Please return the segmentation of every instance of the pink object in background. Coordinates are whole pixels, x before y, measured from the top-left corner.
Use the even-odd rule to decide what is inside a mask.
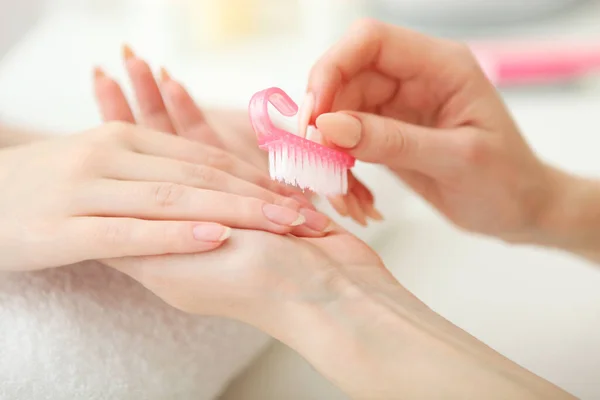
[[[517,43],[489,44],[473,44],[471,47],[486,75],[496,86],[508,86],[558,83],[572,81],[596,73],[600,73],[600,44],[537,42],[539,43],[515,42]]]
[[[252,126],[257,136],[259,147],[269,152],[269,169],[271,178],[325,195],[346,194],[348,189],[348,170],[354,166],[355,159],[349,155],[276,127],[270,119],[268,107],[270,102],[281,114],[287,117],[295,116],[298,112],[298,106],[283,90],[273,87],[257,93],[252,97],[249,107],[249,113]]]

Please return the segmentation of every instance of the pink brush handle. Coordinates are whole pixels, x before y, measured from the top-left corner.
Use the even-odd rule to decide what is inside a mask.
[[[278,88],[270,88],[257,93],[251,98],[249,108],[249,114],[251,123],[256,134],[259,146],[263,145],[268,141],[284,136],[291,133],[285,131],[275,126],[269,117],[268,104],[271,103],[283,116],[290,117],[298,114],[298,106],[284,91]]]
[[[280,112],[285,116],[293,116],[297,114],[298,108],[297,104],[280,88],[273,87],[257,93],[250,99],[249,110],[250,120],[257,137],[259,147],[266,149],[270,145],[278,141],[303,149],[324,160],[336,160],[342,165],[348,168],[354,166],[355,160],[352,156],[296,135],[279,128],[274,125],[269,116],[268,105],[270,103]]]

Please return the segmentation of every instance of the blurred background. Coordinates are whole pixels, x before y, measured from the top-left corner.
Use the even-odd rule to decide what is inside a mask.
[[[184,82],[202,105],[243,108],[254,91],[277,85],[300,100],[311,64],[358,18],[368,16],[433,34],[470,41],[491,78],[495,80],[530,144],[549,162],[577,173],[600,177],[600,122],[597,116],[600,111],[600,0],[11,0],[0,0],[0,120],[68,133],[84,129],[100,122],[92,97],[91,74],[97,64],[125,83],[119,48],[125,41],[157,70],[164,64],[173,76]],[[584,399],[600,399],[600,272],[582,261],[541,249],[514,249],[487,239],[456,232],[419,200],[391,182],[389,175],[368,166],[360,166],[358,173],[372,185],[387,223],[362,230],[349,226],[378,250],[400,281],[438,312],[511,358]],[[276,344],[236,381],[222,399],[341,399],[345,398],[290,351]],[[554,49],[552,55],[539,49]]]

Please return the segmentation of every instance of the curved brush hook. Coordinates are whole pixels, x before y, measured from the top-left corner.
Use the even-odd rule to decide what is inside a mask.
[[[292,117],[298,113],[298,106],[281,88],[273,87],[256,93],[250,100],[249,110],[250,120],[253,128],[256,133],[259,145],[263,145],[268,138],[274,136],[278,137],[282,135],[290,135],[291,133],[276,127],[271,120],[269,116],[268,105],[271,104],[283,115],[287,117]]]

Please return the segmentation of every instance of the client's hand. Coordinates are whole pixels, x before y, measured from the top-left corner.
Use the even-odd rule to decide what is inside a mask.
[[[123,123],[113,122],[83,134],[38,142],[32,144],[8,148],[0,151],[0,182],[4,195],[0,199],[0,269],[35,269],[64,265],[88,259],[99,259],[125,256],[199,252],[216,248],[229,236],[229,229],[224,226],[264,230],[281,234],[291,232],[294,227],[305,223],[304,231],[297,229],[296,234],[319,235],[329,224],[328,218],[311,210],[302,210],[302,205],[295,200],[271,191],[274,185],[244,162],[221,150],[174,136]]]
[[[126,97],[120,85],[100,68],[96,68],[94,76],[94,90],[101,115],[104,121],[120,121],[139,124],[157,131],[173,134],[217,148],[246,161],[246,166],[259,177],[261,185],[269,185],[270,189],[285,195],[295,196],[300,201],[310,204],[298,189],[272,182],[266,172],[267,165],[265,155],[256,145],[256,140],[252,137],[254,146],[246,142],[252,130],[247,115],[243,115],[244,123],[244,134],[243,152],[237,147],[238,155],[230,149],[231,143],[209,124],[205,114],[195,102],[183,85],[171,77],[163,67],[160,72],[160,85],[156,79],[148,63],[134,53],[128,46],[124,46],[123,51],[124,64],[132,87],[135,101],[130,103]],[[240,117],[234,111],[220,113],[221,118],[231,120]],[[240,142],[240,133],[233,129],[225,133],[236,136],[235,142]],[[137,118],[133,115],[135,107],[139,111]],[[136,103],[137,107],[131,106]]]
[[[226,316],[247,322],[277,336],[277,332],[272,332],[274,320],[277,325],[285,325],[285,311],[291,303],[312,303],[316,306],[325,306],[334,300],[333,295],[360,284],[384,281],[395,282],[375,252],[361,241],[349,233],[337,229],[323,238],[302,238],[270,234],[264,232],[245,230],[233,230],[231,238],[218,250],[205,254],[126,258],[106,261],[105,263],[133,277],[168,303],[181,310],[196,314]]]
[[[466,398],[505,399],[572,399],[569,395],[549,383],[511,362],[433,312],[398,283],[388,272],[374,251],[348,233],[336,230],[325,237],[305,239],[254,231],[234,230],[231,239],[217,250],[203,254],[131,258],[107,261],[109,265],[131,276],[173,306],[189,313],[232,317],[253,325],[278,339],[292,348],[353,399],[462,399]]]
[[[147,62],[134,53],[129,47],[125,45],[123,52],[125,66],[131,82],[140,114],[137,120],[119,84],[114,80],[106,76],[105,72],[97,68],[95,76],[95,93],[103,117],[106,121],[119,120],[133,123],[137,122],[150,128],[175,134],[223,149],[242,158],[263,172],[264,179],[269,181],[267,154],[258,148],[253,130],[249,122],[247,111],[227,110],[215,110],[205,114],[196,104],[183,85],[171,77],[163,67],[158,83]],[[342,216],[350,216],[361,225],[365,225],[368,217],[379,221],[383,217],[374,207],[374,198],[369,189],[350,173],[349,178],[349,192],[347,196],[330,199],[333,206]],[[288,186],[274,185],[278,187],[280,192],[293,197],[302,203],[311,204],[308,200],[310,195]],[[212,117],[212,122],[218,129],[213,128],[207,117]]]

